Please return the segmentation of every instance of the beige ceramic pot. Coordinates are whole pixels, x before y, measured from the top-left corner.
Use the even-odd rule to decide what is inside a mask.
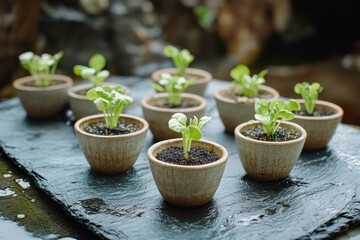
[[[187,79],[192,78],[196,78],[196,83],[192,85],[189,86],[185,91],[185,92],[194,94],[202,96],[204,96],[206,89],[206,88],[208,84],[212,78],[212,76],[209,72],[199,69],[191,68],[187,68],[186,70],[186,74],[185,78]],[[158,82],[162,73],[176,74],[176,69],[174,68],[168,68],[166,69],[161,69],[156,71],[152,73],[151,77],[153,80]]]
[[[329,116],[316,117],[310,116],[302,116],[296,115],[292,121],[302,126],[306,130],[307,134],[307,138],[305,142],[304,149],[310,151],[318,150],[326,146],[335,132],[337,126],[341,121],[343,115],[343,111],[341,107],[332,103],[318,100],[316,103],[315,108],[334,112],[334,114]],[[303,106],[304,106],[304,100],[296,100]]]
[[[97,114],[80,119],[75,123],[74,128],[82,150],[93,171],[104,174],[117,174],[125,172],[131,169],[138,157],[142,149],[148,127],[148,123],[144,120],[138,117],[124,114],[120,115],[120,120],[125,120],[140,126],[141,130],[130,134],[111,136],[101,136],[88,133],[83,130],[88,124],[105,120],[103,114]]]
[[[286,128],[290,129],[299,133],[300,137],[294,140],[282,142],[271,142],[255,140],[244,136],[241,132],[248,130],[261,125],[258,121],[241,124],[234,130],[237,148],[242,165],[250,178],[260,181],[266,181],[279,180],[285,178],[289,175],[300,155],[307,135],[304,129],[300,126],[294,123],[288,122],[282,122],[280,126]]]
[[[98,114],[100,113],[97,109],[93,101],[88,100],[84,94],[80,94],[80,93],[85,92],[93,87],[93,83],[86,83],[88,84],[83,84],[76,86],[71,87],[68,91],[67,94],[68,94],[70,107],[73,113],[75,121],[76,120],[88,116]],[[102,87],[104,85],[109,85],[111,86],[116,85],[120,85],[121,84],[111,83],[101,83]],[[129,94],[129,89],[126,87],[122,85],[124,88],[126,94]],[[126,111],[126,107],[124,111],[125,113]]]
[[[72,86],[72,78],[62,75],[54,75],[54,81],[58,82],[58,84],[45,87],[36,87],[31,85],[34,81],[33,77],[29,76],[17,79],[13,82],[13,86],[16,90],[17,95],[19,98],[23,107],[27,113],[29,117],[36,118],[49,118],[54,116],[62,110],[64,109],[68,102],[68,98],[66,93],[68,89]]]
[[[168,122],[171,118],[174,113],[180,112],[184,114],[189,118],[193,118],[195,116],[199,118],[204,115],[205,109],[207,104],[205,99],[200,96],[194,94],[186,93],[182,93],[181,96],[183,100],[188,102],[197,104],[197,106],[188,108],[169,108],[159,107],[155,105],[167,102],[168,94],[166,93],[159,93],[153,95],[149,97],[144,98],[141,103],[144,117],[149,123],[151,132],[156,140],[164,140],[168,139],[181,137],[181,134],[175,132],[169,129]]]
[[[215,98],[218,111],[221,119],[226,131],[233,134],[235,128],[240,124],[248,121],[255,118],[254,117],[255,112],[254,107],[256,99],[254,98],[248,99],[250,98],[233,99],[225,96],[225,93],[233,87],[228,87],[228,88],[217,90],[215,93]],[[266,86],[260,86],[259,93],[265,94],[269,97],[266,99],[270,101],[279,98],[279,93],[274,89],[270,87]]]
[[[208,164],[193,166],[188,166],[166,163],[155,158],[156,154],[167,148],[174,146],[177,147],[182,147],[182,139],[172,139],[156,143],[148,149],[148,158],[150,165],[152,174],[157,187],[160,193],[166,202],[174,205],[186,207],[193,207],[205,204],[211,200],[217,189],[221,180],[228,156],[227,150],[222,146],[212,142],[206,141],[192,141],[192,148],[202,148],[206,150],[212,150],[222,158],[212,163]]]

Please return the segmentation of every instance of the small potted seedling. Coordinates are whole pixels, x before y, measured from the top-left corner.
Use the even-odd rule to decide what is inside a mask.
[[[190,52],[189,50],[185,49],[180,50],[173,46],[167,45],[164,49],[164,53],[167,57],[171,58],[174,66],[174,68],[170,68],[162,69],[156,71],[152,73],[151,77],[154,82],[159,82],[163,73],[167,73],[173,75],[180,76],[178,77],[183,77],[187,80],[191,80],[192,84],[187,88],[186,92],[196,94],[202,96],[204,96],[206,88],[208,84],[212,78],[212,75],[208,72],[200,69],[192,68],[188,68],[189,64],[193,62],[195,58]],[[161,91],[160,89],[156,89],[154,90]]]
[[[159,83],[153,83],[152,86],[156,89],[161,89],[167,92],[165,93],[157,93],[151,96],[144,98],[141,103],[144,117],[149,123],[151,132],[156,140],[162,140],[180,137],[180,134],[172,131],[167,127],[167,122],[175,112],[183,112],[187,117],[196,116],[201,116],[204,114],[206,106],[206,100],[202,97],[194,94],[184,93],[185,89],[189,86],[189,81],[186,81],[184,77],[163,73]]]
[[[285,178],[289,175],[300,155],[307,135],[304,129],[297,124],[282,120],[292,120],[295,115],[292,111],[300,109],[300,104],[293,99],[286,103],[282,100],[274,100],[269,104],[266,99],[256,100],[255,107],[255,119],[258,121],[250,121],[239,125],[234,131],[235,135],[236,143],[241,162],[248,176],[254,180],[265,181],[279,180]]]
[[[263,98],[269,100],[273,100],[279,98],[279,93],[274,89],[268,86],[264,86],[267,70],[263,70],[258,74],[250,75],[250,71],[248,67],[244,65],[239,65],[231,70],[230,74],[233,79],[231,86],[224,89],[220,89],[215,92],[215,98],[220,117],[227,132],[233,133],[235,128],[240,124],[248,121],[254,117],[254,105],[257,99]]]
[[[154,180],[160,193],[166,202],[177,206],[192,207],[202,205],[210,201],[215,193],[218,187],[222,177],[228,156],[227,150],[222,146],[209,141],[200,140],[202,136],[201,128],[211,119],[205,116],[199,119],[196,117],[188,119],[185,114],[179,113],[175,113],[168,123],[169,128],[178,133],[181,133],[183,138],[166,140],[155,144],[150,147],[148,151],[148,158]]]
[[[66,93],[67,89],[72,86],[72,80],[70,77],[62,75],[56,75],[55,72],[58,64],[64,53],[61,51],[56,54],[52,55],[45,53],[40,56],[35,54],[32,52],[26,52],[20,55],[19,58],[22,67],[30,73],[30,76],[28,76],[14,80],[13,85],[21,102],[22,105],[26,111],[28,116],[34,118],[49,118],[54,116],[64,109],[68,101]]]
[[[310,84],[306,82],[295,84],[294,90],[296,94],[301,94],[302,99],[298,100],[302,107],[300,111],[295,111],[295,115],[294,122],[302,126],[306,131],[308,135],[304,146],[304,150],[318,150],[326,146],[335,132],[337,126],[341,121],[343,114],[342,108],[335,104],[325,101],[318,100],[318,94],[322,92],[323,88],[319,83],[314,83]]]
[[[99,111],[103,112],[103,114],[93,115],[82,118],[75,123],[74,128],[82,150],[93,171],[104,174],[116,174],[125,172],[131,169],[139,155],[145,138],[148,127],[148,123],[141,118],[125,114],[121,114],[124,107],[128,106],[134,102],[132,98],[126,95],[122,86],[98,86],[88,91],[86,95],[89,100],[93,101]]]
[[[94,54],[89,60],[88,66],[79,65],[75,65],[73,69],[75,75],[80,77],[85,80],[89,80],[91,82],[86,84],[82,84],[73,87],[68,90],[68,92],[70,107],[73,113],[75,120],[88,116],[93,115],[98,113],[98,111],[93,103],[86,98],[86,92],[90,89],[104,84],[104,81],[108,78],[110,74],[108,70],[103,70],[106,64],[106,60],[103,55],[99,54]],[[125,93],[129,93],[129,89],[123,86]],[[121,85],[119,84],[112,84],[110,85]],[[111,83],[106,83],[107,86]]]

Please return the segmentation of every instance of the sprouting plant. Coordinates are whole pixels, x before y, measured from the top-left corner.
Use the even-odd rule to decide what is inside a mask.
[[[194,57],[190,52],[188,49],[179,50],[175,47],[170,45],[166,45],[168,46],[165,46],[164,51],[165,56],[170,57],[171,57],[174,65],[177,71],[176,75],[181,76],[185,76],[186,69],[189,65],[194,59]]]
[[[192,140],[200,140],[202,136],[201,128],[212,118],[210,117],[204,116],[199,119],[198,119],[195,115],[193,119],[189,118],[189,124],[187,127],[187,118],[185,114],[181,113],[175,113],[169,121],[168,124],[170,129],[174,131],[182,134],[183,142],[183,151],[185,159],[188,159]]]
[[[264,84],[265,82],[264,76],[269,72],[266,70],[264,70],[259,73],[252,76],[250,76],[250,72],[249,68],[245,65],[240,64],[233,69],[231,70],[230,74],[233,79],[232,84],[238,86],[238,90],[237,94],[240,95],[250,98],[256,97],[258,93],[260,85]]]
[[[305,82],[301,83],[297,83],[294,88],[295,93],[300,94],[301,94],[302,98],[303,98],[305,107],[308,114],[312,114],[314,110],[316,100],[318,99],[318,94],[322,92],[323,88],[320,84],[316,82],[311,84],[311,86],[309,83]]]
[[[119,118],[119,116],[122,112],[124,107],[131,105],[133,103],[133,99],[125,94],[122,86],[98,86],[89,90],[86,95],[87,99],[93,101],[96,106],[98,110],[103,112],[105,117],[106,127],[110,129],[114,129],[117,127],[117,123]]]
[[[105,81],[105,80],[109,75],[109,71],[105,70],[101,70],[106,66],[106,61],[103,55],[99,54],[94,54],[90,59],[88,65],[90,66],[76,65],[74,66],[73,71],[75,75],[79,76],[84,79],[88,79],[93,83],[93,87],[97,86],[101,83]]]
[[[268,100],[262,99],[258,99],[255,104],[255,119],[262,123],[264,131],[268,136],[273,135],[280,124],[282,120],[292,120],[295,115],[292,111],[296,110],[300,110],[300,104],[296,100],[292,99],[287,103],[280,99],[272,101],[269,105]]]
[[[160,75],[160,79],[159,83],[152,83],[152,85],[151,85],[155,90],[168,93],[168,100],[170,105],[173,106],[177,106],[180,104],[181,100],[181,93],[183,93],[188,86],[192,84],[195,80],[193,79],[187,80],[183,77],[166,73],[164,73]]]
[[[49,86],[52,82],[58,63],[63,55],[63,50],[53,55],[45,53],[40,56],[37,55],[32,52],[26,52],[19,55],[19,59],[21,64],[23,68],[29,72],[33,77],[35,81],[35,86],[42,87]]]

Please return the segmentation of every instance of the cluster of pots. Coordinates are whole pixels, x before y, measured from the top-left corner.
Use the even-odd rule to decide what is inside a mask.
[[[60,84],[42,88],[29,86],[29,82],[34,81],[30,76],[15,80],[13,85],[28,116],[34,118],[48,118],[54,116],[65,107],[68,102],[76,120],[74,127],[82,150],[93,171],[104,174],[118,174],[130,170],[140,154],[149,127],[155,140],[159,141],[150,147],[147,152],[149,162],[155,183],[162,197],[169,203],[180,206],[198,206],[209,202],[217,190],[223,174],[228,156],[227,150],[222,146],[213,142],[203,140],[193,141],[192,147],[213,150],[221,158],[213,163],[194,166],[188,166],[166,163],[155,158],[156,154],[171,146],[182,146],[182,140],[179,134],[168,129],[168,121],[174,113],[179,112],[183,113],[189,118],[195,116],[199,118],[204,115],[207,104],[204,95],[206,87],[212,78],[211,74],[202,70],[188,68],[186,75],[197,78],[197,82],[188,88],[186,92],[181,95],[183,100],[194,103],[195,107],[185,108],[168,108],[158,107],[158,102],[164,102],[167,98],[167,93],[156,93],[151,96],[143,98],[141,102],[144,119],[126,114],[121,114],[120,118],[139,126],[141,130],[130,134],[113,136],[101,136],[85,132],[83,128],[91,123],[103,121],[103,114],[99,114],[94,104],[81,93],[91,88],[90,84],[73,87],[71,78],[60,75],[53,76]],[[234,134],[237,148],[242,165],[248,176],[254,180],[263,181],[279,180],[288,177],[303,149],[315,151],[325,147],[331,138],[336,128],[337,124],[341,122],[343,111],[340,107],[332,103],[321,101],[316,101],[316,108],[333,111],[333,115],[320,117],[296,116],[292,122],[282,122],[281,126],[292,130],[298,133],[300,137],[294,140],[282,142],[270,142],[254,140],[243,135],[242,131],[261,125],[256,121],[249,122],[254,116],[254,108],[255,100],[232,99],[226,96],[231,87],[224,89],[217,89],[214,96],[219,114],[226,131]],[[266,95],[270,101],[279,97],[279,93],[274,89],[267,86],[261,86],[260,91]],[[175,69],[170,68],[157,71],[152,74],[153,81],[158,81],[162,72],[175,73]],[[129,89],[125,87],[125,92],[130,93]],[[304,101],[298,100],[302,106]]]

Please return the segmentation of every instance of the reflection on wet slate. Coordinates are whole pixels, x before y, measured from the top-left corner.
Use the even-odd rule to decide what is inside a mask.
[[[149,131],[144,148],[132,170],[119,176],[103,176],[92,172],[80,149],[70,121],[66,113],[50,121],[38,121],[27,118],[17,99],[0,102],[0,143],[3,150],[15,163],[24,167],[42,189],[65,208],[72,216],[103,238],[115,239],[127,237],[134,239],[172,239],[177,237],[203,239],[275,239],[316,238],[333,237],[351,224],[360,222],[359,206],[360,152],[360,131],[346,125],[340,125],[328,147],[318,152],[303,153],[289,178],[277,182],[263,183],[253,181],[247,177],[241,165],[236,149],[234,137],[230,134],[224,132],[212,95],[215,89],[227,86],[228,82],[212,81],[207,92],[208,103],[207,112],[213,119],[204,129],[203,138],[225,145],[229,152],[229,158],[222,181],[212,201],[203,207],[192,209],[184,209],[173,207],[163,201],[153,181],[146,155],[147,150],[154,142]],[[121,78],[114,80],[131,87],[131,94],[136,102],[126,113],[142,117],[139,101],[144,97],[153,94],[149,80],[133,78]]]

